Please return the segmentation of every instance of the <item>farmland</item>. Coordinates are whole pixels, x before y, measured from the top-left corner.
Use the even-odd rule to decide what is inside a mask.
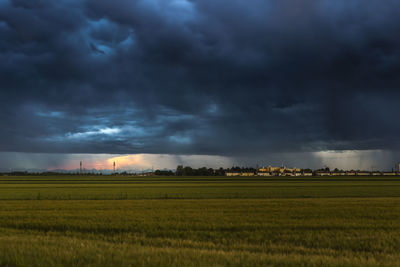
[[[3,176],[0,180],[0,266],[130,266],[157,266],[161,265],[180,266],[263,266],[267,265],[296,266],[377,266],[398,266],[400,261],[400,177],[272,178],[204,177],[144,177],[92,176],[13,177]]]

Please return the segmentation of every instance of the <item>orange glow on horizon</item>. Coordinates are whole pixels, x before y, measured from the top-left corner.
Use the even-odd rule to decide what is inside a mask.
[[[147,157],[143,154],[137,154],[135,155],[113,156],[114,155],[104,156],[100,156],[100,158],[92,157],[86,157],[82,156],[83,168],[87,170],[93,169],[102,170],[112,170],[114,161],[116,164],[116,169],[122,169],[145,168],[152,168],[151,159]],[[59,169],[70,170],[79,170],[80,166],[79,164],[82,159],[71,159],[64,161],[61,165],[48,168],[48,170],[55,170]]]
[[[83,161],[83,168],[86,169],[95,169],[100,170],[107,169],[108,165],[106,162],[96,161]],[[68,162],[68,163],[61,166],[49,168],[49,170],[63,169],[66,170],[77,170],[80,168],[79,163],[81,161],[77,160],[79,161]]]
[[[181,155],[159,154],[130,154],[126,155],[120,154],[72,154],[68,155],[64,155],[59,161],[46,170],[59,170],[79,171],[80,167],[80,162],[81,160],[83,169],[88,170],[95,169],[99,171],[109,171],[113,170],[113,164],[115,161],[116,170],[123,171],[153,169],[172,169],[179,165],[192,166],[198,168],[204,166],[216,167],[225,166],[232,166],[232,162],[229,158],[220,156],[200,155]]]
[[[113,157],[108,159],[107,161],[107,165],[112,167],[113,162],[117,163],[116,164],[116,169],[125,168],[129,168],[127,167],[134,168],[152,168],[151,163],[150,163],[144,159],[144,156],[139,154],[140,155],[130,155]]]

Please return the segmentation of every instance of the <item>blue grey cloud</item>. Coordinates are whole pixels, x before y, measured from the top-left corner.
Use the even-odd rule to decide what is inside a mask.
[[[400,108],[396,101],[400,95],[400,56],[399,19],[400,3],[396,1],[325,1],[189,1],[185,0],[153,1],[144,0],[90,1],[4,1],[0,1],[0,97],[2,129],[0,133],[0,151],[62,153],[145,153],[223,155],[230,156],[263,155],[272,151],[295,152],[330,150],[398,150],[400,146],[397,136],[400,124],[396,123]]]

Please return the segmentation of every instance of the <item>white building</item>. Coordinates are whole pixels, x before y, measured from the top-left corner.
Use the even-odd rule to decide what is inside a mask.
[[[239,176],[242,174],[239,172],[226,172],[225,175],[228,176]]]

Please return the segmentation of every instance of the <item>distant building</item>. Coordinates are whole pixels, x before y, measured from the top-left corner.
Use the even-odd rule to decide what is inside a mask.
[[[387,176],[393,176],[398,175],[394,172],[383,172],[382,175]]]
[[[324,171],[317,171],[315,172],[316,176],[330,176],[331,175],[330,172]]]
[[[279,172],[281,168],[282,167],[273,167],[269,166],[267,167],[263,167],[258,169],[259,172]]]
[[[255,173],[253,172],[243,172],[242,171],[241,176],[255,176]]]
[[[284,176],[301,176],[301,169],[299,168],[293,167],[295,168],[286,168],[285,166],[279,167],[274,167],[270,166],[266,167],[258,168],[257,175],[265,176],[269,176],[260,173],[270,173],[272,177],[273,176],[275,175]]]
[[[301,172],[301,169],[295,167],[293,168],[284,168],[284,171],[295,173],[296,172]]]
[[[225,175],[228,176],[239,176],[242,174],[240,172],[236,172],[229,171],[225,172]]]
[[[260,176],[271,176],[273,175],[269,172],[257,172],[257,175]]]
[[[338,171],[334,172],[331,172],[331,175],[334,176],[342,176],[346,175],[346,172],[342,171]]]
[[[245,172],[231,171],[227,171],[226,173],[225,171],[225,176],[255,176],[255,173],[253,172]]]

